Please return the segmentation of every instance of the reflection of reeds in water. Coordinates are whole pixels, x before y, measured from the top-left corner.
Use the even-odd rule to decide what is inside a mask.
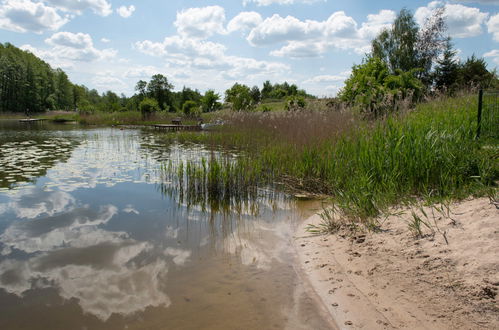
[[[264,188],[270,180],[264,170],[256,164],[252,163],[249,158],[243,156],[235,158],[225,154],[216,154],[212,153],[208,159],[203,157],[198,160],[181,160],[175,164],[171,161],[162,165],[161,170],[162,182],[161,191],[182,204],[186,203],[187,207],[200,206],[203,211],[208,210],[215,213],[221,212],[225,213],[234,212],[238,214],[259,214],[257,200],[272,200],[276,193]]]

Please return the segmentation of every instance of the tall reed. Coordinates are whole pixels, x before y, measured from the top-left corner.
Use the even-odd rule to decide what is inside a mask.
[[[497,160],[497,139],[492,148],[480,148],[480,142],[475,140],[477,99],[471,95],[452,98],[443,98],[417,106],[415,110],[373,122],[360,121],[348,114],[337,112],[313,112],[274,114],[247,114],[234,116],[229,128],[207,135],[197,135],[194,141],[218,148],[238,148],[244,151],[235,160],[223,161],[214,158],[207,160],[207,170],[208,197],[214,199],[225,199],[229,196],[241,194],[253,186],[277,185],[288,191],[305,191],[333,196],[338,207],[347,215],[362,222],[378,214],[392,204],[421,198],[433,200],[464,197],[470,194],[479,193],[494,185],[499,178],[499,168]],[[185,143],[195,135],[185,134],[176,137]]]

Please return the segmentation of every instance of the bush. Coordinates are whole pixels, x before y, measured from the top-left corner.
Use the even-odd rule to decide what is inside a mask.
[[[303,96],[289,96],[287,99],[286,105],[285,106],[286,110],[297,110],[305,108],[306,104],[305,99]]]
[[[195,101],[189,100],[187,101],[185,101],[182,107],[182,112],[188,117],[195,117],[199,116],[201,112],[199,107]]]
[[[142,114],[143,119],[144,118],[148,118],[154,112],[159,111],[159,107],[158,102],[154,99],[149,98],[145,98],[145,99],[141,101],[139,105],[139,109]]]

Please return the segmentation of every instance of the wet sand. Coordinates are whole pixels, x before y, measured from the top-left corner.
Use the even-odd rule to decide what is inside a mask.
[[[407,229],[412,217],[410,209],[400,209],[404,214],[381,219],[383,232],[377,233],[359,233],[353,234],[344,232],[333,235],[317,236],[310,235],[305,229],[308,224],[318,224],[321,218],[316,215],[307,219],[295,232],[295,247],[303,273],[341,329],[499,329],[499,321],[499,210],[486,197],[453,204],[449,215],[444,215],[428,208],[424,208],[434,232],[424,227],[424,238],[417,238]]]

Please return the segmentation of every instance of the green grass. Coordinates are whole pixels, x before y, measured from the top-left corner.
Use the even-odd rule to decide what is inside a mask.
[[[257,186],[276,185],[287,191],[304,191],[332,196],[339,210],[354,222],[363,224],[370,228],[376,227],[372,219],[393,205],[422,199],[431,202],[484,194],[496,185],[499,176],[498,153],[498,140],[489,141],[487,148],[481,148],[481,143],[475,139],[477,101],[473,95],[454,98],[446,98],[420,105],[414,111],[373,123],[355,120],[344,115],[337,115],[335,119],[344,121],[333,126],[334,117],[328,117],[322,112],[304,113],[294,118],[292,114],[270,117],[260,117],[264,114],[247,115],[239,121],[234,120],[232,127],[207,135],[182,134],[175,137],[185,142],[191,141],[208,144],[215,148],[238,148],[245,151],[235,162],[221,162],[208,159],[208,169],[214,166],[224,173],[218,178],[223,182],[230,182],[229,194],[247,190],[246,183]],[[249,175],[248,181],[242,181],[239,176]],[[235,173],[232,166],[239,170]]]

